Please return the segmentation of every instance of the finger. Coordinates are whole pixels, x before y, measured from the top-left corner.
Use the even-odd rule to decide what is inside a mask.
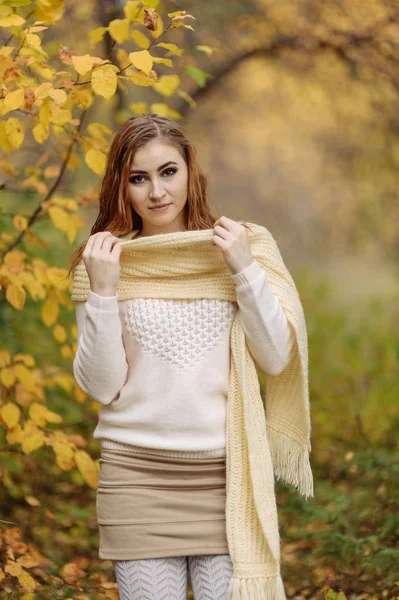
[[[223,227],[219,225],[217,225],[214,229],[214,233],[224,239],[228,239],[228,238],[231,233]]]
[[[115,243],[112,249],[111,250],[111,254],[116,256],[117,257],[121,254],[122,250],[122,245],[119,243]]]
[[[219,219],[221,227],[222,226],[229,231],[234,231],[237,226],[237,223],[233,220],[225,216],[223,216]]]

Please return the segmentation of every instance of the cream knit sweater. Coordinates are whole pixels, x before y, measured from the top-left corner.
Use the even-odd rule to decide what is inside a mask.
[[[225,455],[226,433],[226,413],[230,360],[229,351],[231,327],[238,308],[240,309],[248,346],[252,356],[262,371],[272,374],[279,374],[288,363],[295,336],[294,332],[268,282],[266,272],[255,259],[247,268],[232,276],[236,283],[237,302],[215,299],[181,300],[138,298],[118,302],[117,296],[103,297],[89,291],[87,301],[75,303],[78,331],[78,347],[73,364],[74,375],[80,387],[101,405],[93,436],[106,448],[141,451],[146,453],[203,458]]]
[[[305,497],[313,497],[313,478],[309,459],[311,430],[308,377],[308,355],[306,322],[301,302],[294,281],[286,267],[274,238],[265,227],[250,222],[249,240],[253,257],[266,272],[269,284],[296,335],[287,366],[280,372],[266,375],[265,399],[262,399],[255,365],[245,334],[241,310],[237,310],[230,330],[230,367],[226,419],[226,532],[233,565],[233,574],[228,593],[229,600],[286,600],[280,569],[280,541],[274,481],[275,477],[295,486]],[[121,274],[117,290],[118,301],[142,298],[184,300],[214,299],[237,301],[236,285],[221,255],[220,249],[211,244],[213,229],[155,235],[122,243]],[[74,272],[72,301],[87,301],[90,289],[90,283],[82,260]]]

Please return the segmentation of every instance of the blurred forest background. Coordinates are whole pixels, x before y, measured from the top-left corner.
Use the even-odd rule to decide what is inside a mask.
[[[262,223],[271,231],[297,284],[308,324],[312,431],[312,462],[316,496],[305,503],[296,492],[277,481],[282,557],[282,574],[288,598],[399,599],[399,456],[398,452],[399,328],[399,5],[395,0],[231,0],[121,1],[3,0],[0,4],[0,73],[2,80],[0,103],[0,319],[1,333],[0,356],[0,599],[118,599],[111,561],[99,561],[95,501],[100,446],[91,439],[99,407],[78,388],[71,370],[77,342],[74,308],[65,275],[73,249],[86,238],[97,215],[96,199],[108,145],[115,127],[133,114],[156,112],[182,120],[209,178],[209,197],[216,214]]]

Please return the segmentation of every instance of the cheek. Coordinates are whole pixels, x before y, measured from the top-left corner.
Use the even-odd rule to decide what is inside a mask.
[[[145,195],[142,190],[139,186],[135,186],[130,184],[128,187],[128,191],[131,202],[134,204],[140,205],[140,204],[142,200]]]

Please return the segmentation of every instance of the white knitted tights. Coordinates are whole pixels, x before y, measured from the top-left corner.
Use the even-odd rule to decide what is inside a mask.
[[[233,572],[233,568],[230,555],[207,555],[134,560],[118,560],[113,562],[120,600],[187,600],[187,567],[189,571],[194,600],[226,600],[228,588]]]

